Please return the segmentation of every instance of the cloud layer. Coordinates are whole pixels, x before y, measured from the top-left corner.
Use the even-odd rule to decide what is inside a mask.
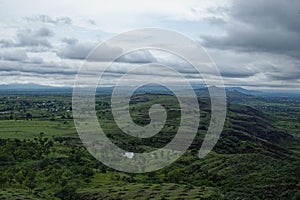
[[[251,1],[237,0],[232,2],[232,5],[219,11],[223,12],[224,18],[209,18],[211,23],[223,28],[223,33],[212,35],[204,35],[201,38],[205,46],[211,49],[215,49],[228,54],[232,53],[235,58],[231,58],[230,62],[225,61],[229,59],[220,60],[219,63],[221,65],[227,62],[232,63],[244,56],[244,60],[240,62],[241,72],[246,67],[250,65],[254,69],[258,71],[263,78],[258,84],[264,85],[264,81],[274,82],[275,85],[279,81],[283,81],[282,84],[288,85],[288,82],[295,85],[299,84],[300,72],[300,15],[299,13],[300,1],[294,0],[283,1],[279,0],[264,0],[266,1],[255,0]],[[248,61],[247,57],[252,57]]]
[[[258,0],[248,1],[243,0],[211,1],[207,0],[203,1],[194,0],[180,1],[175,0],[162,2],[157,0],[145,3],[135,0],[130,0],[131,4],[117,3],[113,0],[104,6],[102,1],[94,1],[85,7],[83,2],[72,3],[42,3],[28,4],[29,9],[16,7],[19,1],[3,1],[0,8],[0,15],[3,19],[0,23],[0,71],[1,80],[0,84],[16,82],[36,82],[46,84],[63,84],[72,85],[77,71],[86,57],[99,43],[116,34],[129,29],[150,26],[173,29],[184,33],[203,44],[214,61],[218,66],[226,84],[238,86],[249,86],[259,88],[272,88],[299,89],[300,79],[300,0],[266,0],[262,1]],[[119,57],[109,73],[111,77],[118,76],[126,69],[140,64],[160,62],[167,65],[171,65],[192,80],[198,80],[200,77],[190,70],[185,63],[171,56],[144,50]],[[104,64],[119,53],[126,53],[120,46],[106,46],[105,53],[97,54],[89,59]],[[163,72],[156,74],[164,76]],[[193,55],[196,60],[198,55]]]
[[[246,51],[255,52],[257,51],[283,54],[300,58],[300,17],[299,13],[300,1],[294,0],[283,1],[277,0],[267,0],[263,1],[257,0],[249,1],[237,0],[227,12],[229,18],[222,25],[225,31],[225,35],[221,36],[209,36],[203,37],[205,41],[206,46],[224,49],[230,48],[239,51]]]

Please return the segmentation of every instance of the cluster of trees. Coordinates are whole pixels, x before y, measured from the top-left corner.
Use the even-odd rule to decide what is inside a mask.
[[[78,185],[86,184],[90,182],[93,176],[96,171],[106,172],[105,167],[99,162],[92,158],[84,148],[78,145],[78,141],[63,138],[47,138],[43,132],[41,132],[39,137],[30,140],[8,139],[0,139],[0,185],[2,189],[9,187],[28,189],[28,192],[33,193],[37,196],[45,199],[47,195],[55,196],[61,199],[78,199],[76,192]]]
[[[43,97],[37,98],[34,96],[24,96],[20,97],[16,96],[0,96],[0,120],[31,120],[34,118],[41,118],[56,119],[52,116],[56,115],[61,117],[61,119],[71,119],[72,117],[71,113],[72,109],[71,103],[69,99],[65,99],[63,98],[58,100],[54,99],[55,100],[50,101],[46,99],[43,99]]]

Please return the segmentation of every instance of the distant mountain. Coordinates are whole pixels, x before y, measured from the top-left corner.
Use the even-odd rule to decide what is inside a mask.
[[[0,85],[0,90],[29,90],[46,89],[52,89],[56,88],[56,87],[44,85],[34,84],[36,83],[32,83],[20,84],[16,83],[14,84]]]
[[[33,83],[20,84],[16,83],[14,84],[0,85],[0,94],[38,94],[42,93],[45,94],[56,93],[54,94],[59,93],[65,94],[63,93],[68,93],[72,92],[72,88],[70,87],[57,87],[46,85],[41,85]]]
[[[59,87],[55,86],[43,85],[33,83],[29,83],[23,84],[15,83],[13,84],[6,84],[0,85],[0,94],[28,94],[26,93],[33,94],[55,94],[72,95],[73,87]],[[248,90],[241,87],[225,87],[227,95],[238,98],[246,98],[248,99],[252,97],[243,95],[249,95],[259,97],[277,97],[284,98],[296,97],[296,98],[300,97],[300,93],[293,93],[278,91],[262,91]],[[135,93],[142,94],[148,93],[157,94],[173,94],[170,90],[165,87],[155,84],[151,84],[140,87]],[[192,84],[192,88],[197,92],[195,93],[201,94],[206,96],[208,93],[208,86],[201,84]],[[97,87],[97,95],[111,95],[114,87]],[[180,86],[177,87],[180,89]]]
[[[226,90],[229,91],[237,91],[246,94],[258,97],[262,97],[271,98],[269,97],[278,98],[299,98],[300,96],[300,92],[298,91],[291,91],[273,90],[261,90],[263,91],[248,90],[241,87],[227,87]]]
[[[229,91],[237,91],[245,94],[257,96],[261,96],[263,93],[264,92],[252,90],[248,90],[241,87],[226,87],[226,90]]]

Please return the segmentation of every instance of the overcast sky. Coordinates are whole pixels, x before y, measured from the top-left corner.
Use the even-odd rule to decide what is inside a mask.
[[[183,33],[204,46],[211,57],[218,66],[227,86],[241,86],[252,89],[264,89],[299,90],[300,78],[300,0],[233,0],[184,0],[129,0],[125,1],[117,0],[104,1],[100,0],[83,1],[79,0],[68,1],[32,0],[0,0],[0,84],[19,83],[36,83],[50,85],[73,85],[76,73],[88,53],[98,44],[116,34],[138,28],[150,27],[167,28]],[[138,54],[123,58],[111,73],[121,73],[125,67],[141,63],[156,62],[163,58],[154,52],[143,51]],[[167,63],[176,65],[184,73],[185,67],[169,57]],[[193,77],[190,71],[188,76]],[[119,50],[115,47],[114,51]]]

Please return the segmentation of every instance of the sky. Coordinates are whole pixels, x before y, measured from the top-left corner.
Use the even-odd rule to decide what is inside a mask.
[[[117,0],[104,1],[100,0],[83,1],[79,0],[68,1],[32,0],[23,1],[19,0],[0,0],[0,84],[21,83],[33,83],[58,86],[72,86],[78,70],[83,63],[85,58],[96,45],[118,34],[135,29],[149,27],[164,28],[180,32],[202,45],[218,67],[226,86],[239,86],[251,89],[269,89],[298,91],[300,82],[300,0],[253,0],[249,1],[241,0],[152,0],[129,0],[125,1]],[[111,76],[119,73],[129,66],[160,61],[177,67],[183,73],[197,81],[191,72],[187,72],[186,67],[173,57],[151,51],[144,51],[124,58],[114,66]],[[118,47],[114,47],[116,51]]]

